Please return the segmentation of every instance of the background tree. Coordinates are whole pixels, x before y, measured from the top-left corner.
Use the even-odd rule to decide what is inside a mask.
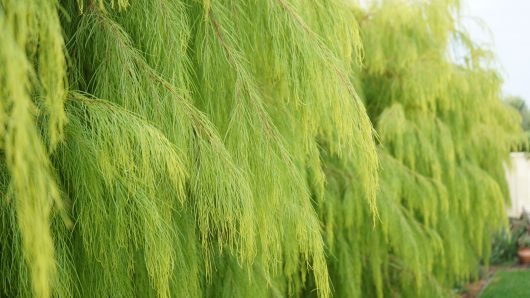
[[[526,136],[525,144],[521,145],[523,150],[528,151],[528,144],[530,144],[530,111],[524,99],[520,97],[516,96],[509,96],[505,98],[505,102],[519,112],[519,114],[521,117],[521,126]]]
[[[358,10],[364,49],[364,67],[356,68],[359,73],[354,80],[362,94],[369,115],[376,128],[379,142],[378,154],[381,165],[377,202],[378,218],[373,228],[369,210],[346,177],[354,176],[350,167],[342,165],[340,160],[326,160],[328,194],[320,211],[324,223],[329,251],[330,272],[337,296],[376,297],[390,296],[419,297],[452,296],[450,289],[457,284],[476,277],[480,265],[487,265],[492,235],[506,223],[504,208],[508,195],[502,164],[507,162],[510,150],[520,136],[516,114],[501,103],[501,81],[494,69],[489,67],[489,52],[474,45],[466,33],[459,30],[458,1],[380,1]],[[464,64],[458,64],[449,54],[449,46],[456,45],[465,50]]]

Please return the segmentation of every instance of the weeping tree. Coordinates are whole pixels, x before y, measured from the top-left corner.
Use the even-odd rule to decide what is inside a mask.
[[[2,215],[2,291],[9,296],[104,296],[108,293],[129,297],[136,296],[271,295],[300,295],[308,273],[315,281],[314,288],[323,297],[331,293],[319,218],[312,205],[312,186],[324,187],[320,147],[348,160],[362,161],[362,180],[354,182],[374,204],[377,175],[377,159],[370,121],[350,79],[352,57],[341,58],[309,28],[304,18],[324,19],[327,25],[341,27],[348,42],[348,52],[360,51],[358,30],[349,27],[353,14],[342,20],[332,17],[340,3],[305,5],[280,0],[267,2],[199,1],[78,1],[2,1],[2,52],[3,143],[4,155]]]
[[[504,102],[508,105],[513,108],[518,112],[521,117],[522,122],[521,120],[520,124],[523,131],[526,136],[525,138],[526,142],[522,144],[520,150],[523,151],[528,151],[529,142],[530,138],[530,112],[526,103],[524,99],[518,96],[508,96],[504,98]]]
[[[374,124],[378,137],[378,155],[381,166],[376,204],[379,220],[372,227],[369,207],[360,203],[362,196],[347,178],[358,175],[350,166],[337,159],[326,159],[327,184],[325,205],[320,212],[328,239],[330,273],[337,296],[378,297],[390,296],[417,297],[452,296],[450,289],[458,283],[476,277],[480,265],[488,265],[491,236],[506,223],[504,206],[508,197],[503,166],[507,161],[509,151],[519,140],[518,118],[514,111],[504,106],[501,100],[501,80],[489,63],[490,56],[487,51],[476,46],[458,24],[458,1],[380,1],[356,11],[361,28],[364,50],[363,64],[354,80],[354,85],[360,90],[370,118]]]
[[[98,297],[110,295],[127,297],[274,296],[405,296],[446,295],[453,284],[474,275],[481,260],[487,259],[490,234],[503,223],[504,185],[502,163],[519,132],[512,114],[499,100],[501,82],[494,71],[486,67],[482,54],[457,27],[457,4],[446,1],[389,1],[365,7],[339,0],[310,2],[297,0],[244,1],[90,0],[84,1],[0,0],[0,125],[1,149],[0,251],[1,293],[11,297]],[[456,65],[446,52],[452,42],[459,42],[468,51],[466,63]]]

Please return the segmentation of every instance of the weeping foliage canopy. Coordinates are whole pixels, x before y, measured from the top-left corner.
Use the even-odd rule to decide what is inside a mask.
[[[348,1],[254,0],[130,0],[0,0],[0,292],[10,297],[251,297],[318,296],[323,297],[448,296],[453,285],[474,277],[482,261],[487,263],[491,233],[502,227],[506,189],[503,164],[520,135],[517,116],[500,102],[501,79],[487,63],[487,52],[475,46],[458,25],[458,3],[449,0],[417,1],[375,1],[367,6]],[[456,63],[449,50],[455,43],[463,52],[464,62]]]
[[[325,201],[331,205],[324,210],[324,224],[332,229],[336,240],[330,241],[331,254],[339,256],[331,264],[332,278],[338,296],[379,297],[399,295],[405,297],[428,297],[451,296],[451,288],[456,284],[476,277],[479,264],[487,266],[490,252],[491,236],[506,223],[504,207],[509,197],[503,167],[508,161],[508,152],[521,141],[518,116],[500,101],[502,81],[490,65],[490,53],[476,46],[459,24],[458,15],[459,3],[455,1],[379,1],[355,12],[361,28],[364,51],[364,60],[355,80],[378,136],[378,155],[381,166],[376,204],[380,220],[374,228],[361,219],[369,217],[370,212],[360,204],[345,208],[330,200]],[[341,174],[332,176],[338,185],[329,184],[331,194],[343,204],[347,201],[361,201],[353,186]],[[349,171],[337,162],[332,164],[331,172]],[[338,216],[336,210],[345,212]],[[340,217],[344,223],[337,222]]]

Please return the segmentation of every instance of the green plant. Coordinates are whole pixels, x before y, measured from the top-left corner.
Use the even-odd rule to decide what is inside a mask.
[[[493,237],[491,254],[490,261],[491,264],[501,264],[513,262],[517,256],[517,241],[518,237],[513,234],[503,231],[498,233]]]
[[[526,136],[524,142],[520,145],[522,145],[520,149],[526,151],[526,152],[530,151],[529,149],[530,139],[530,111],[524,99],[520,97],[516,96],[509,96],[505,98],[505,102],[519,113],[521,117],[521,121],[520,124]]]
[[[333,229],[332,255],[341,256],[330,260],[335,288],[339,296],[348,296],[350,292],[360,296],[377,297],[398,295],[406,297],[429,297],[448,296],[447,289],[459,282],[478,277],[480,264],[488,265],[491,252],[491,239],[496,232],[507,224],[504,207],[508,194],[503,163],[507,161],[510,150],[522,138],[517,113],[504,105],[500,98],[502,82],[494,69],[490,68],[488,52],[474,44],[465,32],[459,31],[458,1],[379,1],[358,12],[362,33],[365,53],[364,66],[358,81],[367,110],[379,137],[378,154],[381,166],[377,205],[381,221],[370,231],[366,230],[366,221],[360,220],[348,221],[350,214],[337,213],[339,204],[323,209],[324,222]],[[338,186],[330,184],[331,192],[341,203],[351,200],[356,195],[351,186],[337,175]],[[459,64],[448,56],[448,49],[454,42],[468,51]],[[367,219],[367,211],[356,207],[352,217]],[[333,164],[331,173],[348,173],[344,166]],[[354,230],[363,232],[350,234],[352,225]]]
[[[518,238],[517,243],[520,249],[521,248],[530,248],[530,234],[526,233],[524,234]]]
[[[472,44],[466,34],[458,30],[458,1],[376,1],[365,7],[343,1],[121,0],[0,0],[0,293],[9,297],[203,297],[337,296],[376,297],[388,296],[429,297],[449,295],[453,283],[475,276],[479,262],[489,259],[491,234],[504,224],[503,197],[506,193],[503,163],[521,134],[516,115],[500,101],[501,80],[493,69],[488,68],[484,50]],[[450,42],[459,42],[467,52],[464,64],[457,64],[447,55]]]
[[[528,218],[524,213],[521,218],[515,219],[510,219],[510,229],[504,229],[499,232],[495,234],[492,240],[492,248],[490,260],[491,264],[500,264],[513,262],[517,256],[518,242],[519,239],[524,236],[528,233]]]

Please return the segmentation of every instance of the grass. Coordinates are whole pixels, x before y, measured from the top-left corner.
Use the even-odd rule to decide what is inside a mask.
[[[530,297],[530,271],[526,270],[519,270],[517,271],[500,271],[496,273],[493,277],[491,281],[484,291],[480,298],[509,298]]]

